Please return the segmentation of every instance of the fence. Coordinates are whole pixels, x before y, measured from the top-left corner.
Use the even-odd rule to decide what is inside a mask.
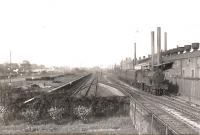
[[[178,92],[179,92],[181,96],[186,97],[185,99],[184,97],[184,99],[194,103],[200,105],[200,80],[198,79],[181,78],[180,78],[168,78],[171,83],[178,86]]]

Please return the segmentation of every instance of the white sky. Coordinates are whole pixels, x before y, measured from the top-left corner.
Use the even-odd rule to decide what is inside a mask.
[[[25,59],[29,60],[32,63],[50,65],[87,66],[98,66],[105,65],[105,66],[117,63],[122,59],[126,57],[133,57],[133,43],[137,41],[137,57],[150,54],[150,30],[156,30],[156,26],[161,26],[162,35],[164,31],[168,31],[168,48],[172,48],[178,45],[180,46],[194,42],[200,42],[200,19],[199,14],[200,12],[199,1],[189,0],[0,0],[0,63],[5,62],[9,60],[9,50],[12,50],[12,61],[16,62],[20,62]],[[137,30],[139,33],[135,34]]]

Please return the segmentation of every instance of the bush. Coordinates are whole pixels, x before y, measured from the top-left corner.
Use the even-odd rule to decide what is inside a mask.
[[[36,119],[37,121],[37,119],[39,115],[39,111],[32,109],[27,109],[23,111],[22,112],[22,116],[27,120],[28,120],[29,123],[33,123]]]
[[[50,116],[53,120],[60,120],[62,117],[62,113],[63,115],[64,109],[63,108],[51,107],[48,111],[48,112]]]
[[[78,106],[73,109],[73,113],[76,117],[80,118],[83,122],[87,122],[88,121],[88,117],[91,112],[92,112],[92,108],[91,107],[87,107],[79,105],[80,106]]]
[[[4,106],[0,106],[0,123],[5,124],[7,123],[7,119],[6,121],[7,117],[6,118],[7,114],[6,116],[7,111],[6,108]]]

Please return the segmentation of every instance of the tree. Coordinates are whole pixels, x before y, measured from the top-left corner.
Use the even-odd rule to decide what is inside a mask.
[[[20,71],[23,73],[31,73],[31,65],[29,61],[27,60],[23,60],[23,61],[20,65]]]

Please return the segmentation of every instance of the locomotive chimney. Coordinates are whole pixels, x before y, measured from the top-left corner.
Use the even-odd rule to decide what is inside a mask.
[[[137,61],[136,58],[136,43],[134,43],[134,64],[135,66]]]
[[[164,35],[164,51],[167,51],[167,32],[165,32]]]
[[[161,28],[159,27],[157,27],[157,64],[158,66],[161,62],[161,51],[160,53],[161,49]]]
[[[154,31],[151,31],[151,65],[153,71],[154,61]]]

